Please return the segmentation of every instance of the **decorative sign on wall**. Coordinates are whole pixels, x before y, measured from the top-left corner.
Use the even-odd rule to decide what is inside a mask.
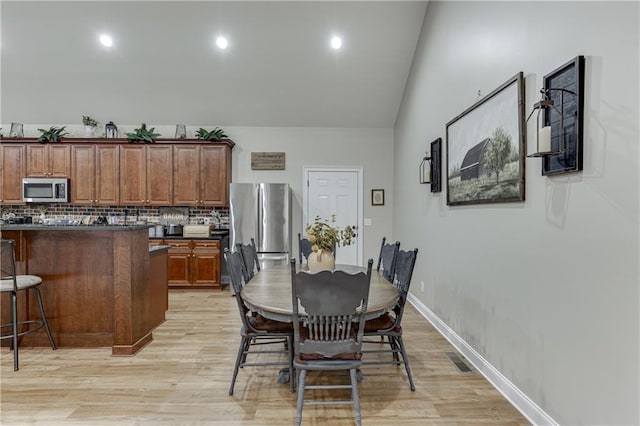
[[[251,152],[251,170],[285,170],[285,152]]]

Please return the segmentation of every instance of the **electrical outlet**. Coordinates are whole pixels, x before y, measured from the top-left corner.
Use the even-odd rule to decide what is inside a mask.
[[[423,293],[424,293],[424,281],[421,281],[420,291]]]

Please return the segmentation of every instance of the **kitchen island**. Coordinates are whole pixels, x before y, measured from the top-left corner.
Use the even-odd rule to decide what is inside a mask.
[[[104,225],[70,225],[54,226],[25,224],[21,225],[1,225],[1,237],[16,240],[16,260],[19,273],[38,275],[44,280],[41,289],[50,326],[58,347],[112,347],[112,355],[133,355],[152,340],[152,330],[163,321],[167,297],[166,273],[150,273],[150,253],[148,233],[149,225],[108,226]],[[23,297],[19,299],[19,313],[38,318],[36,299]],[[49,346],[45,333],[34,333],[23,337],[20,346]],[[163,266],[162,255],[165,260],[168,247],[152,247],[154,265]],[[9,309],[2,309],[2,323],[8,323]],[[8,299],[3,296],[2,306],[7,307]]]

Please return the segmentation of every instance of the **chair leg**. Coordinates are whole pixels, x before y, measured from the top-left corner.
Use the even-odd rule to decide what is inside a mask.
[[[289,360],[289,372],[290,388],[290,392],[293,393],[295,392],[295,370],[293,366],[293,356],[294,354],[292,336],[288,336],[286,340],[287,341],[287,345]]]
[[[14,291],[11,294],[11,309],[12,327],[13,335],[12,340],[14,355],[14,371],[19,371],[18,352],[18,330],[17,307],[17,295]]]
[[[52,350],[54,350],[57,348],[52,335],[47,318],[45,312],[41,294],[40,289],[36,287],[32,289],[36,291],[36,293],[39,306],[41,318],[43,322]]]
[[[393,358],[397,365],[400,365],[400,362],[398,353],[400,349],[399,345],[394,336],[388,336],[390,348],[391,348]]]
[[[352,397],[354,404],[355,416],[355,420],[357,425],[361,425],[361,415],[359,395],[358,388],[358,384],[356,374],[356,369],[349,369],[350,375],[352,391]]]
[[[405,367],[407,374],[410,386],[411,391],[415,391],[415,387],[412,376],[411,370],[409,364],[408,359],[403,341],[401,336],[397,336],[397,342],[400,348]]]
[[[300,370],[298,373],[298,388],[297,399],[296,422],[296,426],[300,426],[302,421],[302,413],[304,397],[305,384],[305,380],[307,372],[306,370]]]
[[[233,395],[234,387],[242,359],[244,358],[244,354],[246,350],[247,343],[249,343],[249,339],[243,336],[240,343],[238,350],[232,379],[231,384],[229,390],[229,395]]]

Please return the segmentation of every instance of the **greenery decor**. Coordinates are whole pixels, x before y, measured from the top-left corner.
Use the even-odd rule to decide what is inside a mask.
[[[83,125],[93,127],[97,127],[98,123],[97,121],[89,116],[83,116],[82,123],[83,121]]]
[[[134,129],[134,132],[130,133],[126,133],[127,140],[129,143],[138,142],[138,141],[146,143],[153,143],[155,138],[161,135],[154,132],[155,128],[154,127],[147,129],[146,123],[142,123],[140,128]]]
[[[218,141],[228,136],[223,132],[225,131],[217,126],[214,130],[208,131],[204,128],[200,128],[195,134],[196,138],[208,141]]]
[[[65,132],[66,126],[59,127],[51,126],[49,130],[42,129],[38,129],[41,133],[40,137],[38,138],[38,142],[42,143],[49,142],[57,142],[61,139],[69,134],[68,132]]]
[[[352,244],[355,236],[354,230],[350,225],[341,230],[335,226],[336,218],[334,213],[329,221],[323,220],[317,215],[312,225],[307,225],[306,230],[308,236],[308,240],[311,242],[313,251],[317,251],[321,249],[325,250],[332,251],[334,246],[347,246]]]

